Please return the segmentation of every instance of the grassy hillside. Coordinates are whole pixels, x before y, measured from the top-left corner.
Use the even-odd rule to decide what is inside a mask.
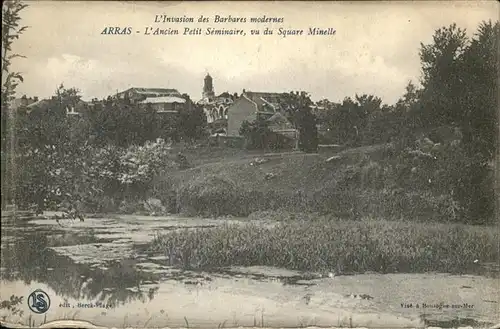
[[[234,215],[245,216],[256,211],[285,209],[289,211],[330,213],[342,217],[383,216],[384,218],[433,219],[437,216],[446,216],[447,209],[440,203],[444,197],[431,192],[410,186],[402,189],[397,174],[398,158],[393,146],[389,145],[377,145],[350,149],[340,152],[332,150],[324,150],[316,154],[293,152],[278,154],[249,153],[231,150],[226,151],[218,150],[211,157],[205,149],[198,155],[194,153],[186,155],[194,167],[155,180],[155,196],[170,205],[170,210],[193,214],[211,216]]]

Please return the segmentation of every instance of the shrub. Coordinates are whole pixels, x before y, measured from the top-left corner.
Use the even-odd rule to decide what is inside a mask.
[[[237,215],[239,210],[234,204],[240,200],[239,194],[240,192],[235,182],[215,175],[201,176],[182,185],[178,193],[181,204],[182,210],[191,213],[199,215],[212,215],[217,216],[229,214]]]

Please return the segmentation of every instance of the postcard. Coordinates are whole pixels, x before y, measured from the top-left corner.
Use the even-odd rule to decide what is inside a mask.
[[[500,182],[498,139],[499,3],[492,1],[361,2],[279,1],[198,2],[180,1],[58,1],[8,0],[2,6],[2,212],[0,284],[0,321],[6,327],[170,328],[307,327],[356,328],[500,328],[499,248]]]

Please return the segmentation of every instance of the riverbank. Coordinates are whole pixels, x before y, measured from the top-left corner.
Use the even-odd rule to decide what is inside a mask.
[[[61,302],[72,306],[81,302],[81,298],[66,298],[46,284],[38,282],[32,282],[51,296],[53,307],[44,320],[44,315],[33,315],[32,319],[37,325],[63,319],[84,320],[103,327],[166,328],[236,328],[240,327],[283,328],[301,327],[356,328],[472,328],[489,328],[498,321],[498,314],[495,310],[496,305],[483,300],[498,300],[492,290],[495,286],[494,280],[480,277],[451,276],[440,274],[418,275],[397,274],[391,275],[365,275],[305,280],[299,285],[284,284],[275,278],[266,276],[259,280],[243,274],[231,277],[209,274],[212,280],[195,285],[172,280],[157,284],[141,285],[146,291],[150,287],[157,288],[154,299],[134,299],[106,310],[99,308],[67,308],[57,307]],[[4,285],[0,298],[13,293],[28,295],[32,290],[21,282],[17,281]],[[26,302],[21,307],[25,312],[24,317],[11,317],[5,320],[11,323],[24,323],[26,327],[29,310]],[[442,302],[459,305],[467,304],[475,306],[471,309],[459,308],[440,309],[435,305]],[[281,271],[282,278],[293,276],[293,272]],[[263,268],[252,270],[261,274],[272,270]],[[402,308],[401,303],[412,303],[413,307]],[[415,308],[417,304],[427,304],[428,308]],[[90,303],[96,299],[84,299]],[[408,281],[413,286],[409,290]]]
[[[357,221],[336,219],[330,216],[314,217],[297,217],[294,213],[294,219],[278,223],[273,226],[265,226],[252,223],[245,225],[224,225],[208,229],[165,232],[160,233],[151,244],[153,250],[159,250],[173,259],[171,263],[182,267],[199,269],[228,266],[272,266],[294,270],[323,272],[327,275],[357,274],[366,272],[389,273],[416,273],[431,272],[488,274],[489,270],[482,265],[489,264],[497,264],[499,256],[498,243],[500,236],[497,229],[487,226],[472,226],[461,224],[417,223],[366,218]]]
[[[3,308],[0,317],[5,314],[7,323],[39,324],[61,319],[87,320],[99,326],[166,327],[228,327],[249,326],[280,327],[315,326],[424,328],[430,326],[448,328],[464,327],[485,328],[498,321],[498,278],[488,278],[490,272],[484,271],[484,263],[498,231],[493,228],[469,226],[452,230],[445,224],[427,225],[431,233],[419,232],[415,223],[368,223],[338,220],[313,214],[303,215],[266,212],[255,214],[249,218],[220,219],[117,215],[81,220],[38,219],[13,223],[2,228],[1,300],[8,300],[12,294],[26,297],[35,289],[42,289],[51,297],[52,306],[47,315],[33,315],[24,299],[19,306],[24,313],[21,317]],[[374,248],[390,255],[394,265],[397,248],[389,246],[389,240],[395,238],[400,245],[406,237],[408,246],[415,246],[413,235],[418,236],[422,246],[430,236],[443,239],[443,245],[454,241],[458,252],[449,249],[439,250],[436,243],[430,243],[434,254],[430,261],[437,264],[448,259],[459,258],[467,247],[481,253],[479,243],[484,246],[477,263],[478,275],[454,275],[443,273],[393,273],[385,274],[369,272],[353,275],[346,270],[340,273],[329,267],[317,268],[303,256],[298,263],[309,267],[301,271],[272,266],[243,266],[250,260],[257,264],[289,255],[288,250],[296,256],[305,251],[312,260],[318,255],[329,262],[339,255],[333,248],[341,248],[348,261],[355,257],[357,245],[363,251],[368,244],[359,238],[366,230]],[[201,245],[206,249],[191,260],[207,258],[209,262],[226,266],[193,266],[186,270],[181,262],[171,264],[165,247],[156,243],[167,232],[176,232],[175,252]],[[78,308],[78,303],[98,303],[115,305],[104,312],[99,308]],[[440,308],[440,302],[455,305],[474,305],[474,308]],[[401,303],[432,305],[428,308],[404,307]],[[376,250],[365,250],[365,260],[378,255]],[[330,229],[336,220],[340,228]],[[375,245],[376,238],[388,237]],[[261,249],[267,245],[273,249]]]

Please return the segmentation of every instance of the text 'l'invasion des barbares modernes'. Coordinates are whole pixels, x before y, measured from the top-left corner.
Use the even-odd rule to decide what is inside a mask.
[[[331,27],[309,27],[305,29],[300,28],[270,27],[266,27],[259,29],[255,24],[267,24],[265,23],[279,24],[284,23],[284,17],[269,17],[265,15],[258,17],[235,17],[231,15],[227,16],[216,15],[209,17],[202,15],[196,19],[185,15],[181,16],[155,15],[153,22],[155,24],[166,24],[170,23],[175,24],[203,23],[226,24],[242,24],[249,23],[254,24],[252,28],[247,30],[241,25],[234,27],[215,27],[211,26],[205,27],[194,27],[190,26],[176,27],[159,27],[156,25],[144,26],[138,29],[131,26],[104,26],[101,35],[122,35],[141,34],[150,36],[161,35],[169,35],[173,36],[178,35],[194,36],[207,35],[241,36],[252,35],[276,35],[284,38],[290,36],[333,36],[337,31]]]

